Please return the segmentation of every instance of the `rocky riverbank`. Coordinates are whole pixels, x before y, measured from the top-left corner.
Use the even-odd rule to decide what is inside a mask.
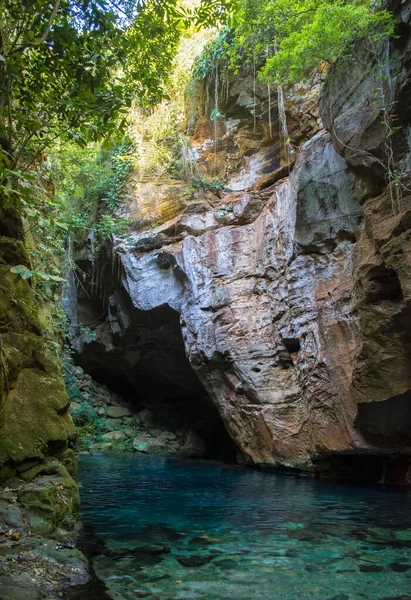
[[[37,470],[37,475],[32,478],[32,473],[24,472],[6,482],[0,494],[0,599],[5,600],[53,600],[61,597],[61,591],[74,585],[83,584],[89,579],[87,558],[75,546],[80,524],[78,520],[79,500],[76,484],[63,464],[55,459],[49,458],[32,468]],[[73,467],[77,465],[72,450],[66,457]]]
[[[107,386],[98,383],[80,367],[73,367],[66,374],[67,385],[73,400],[70,407],[70,412],[77,427],[79,436],[76,443],[76,449],[80,452],[92,453],[104,451],[133,452],[190,458],[204,458],[207,454],[207,444],[195,427],[173,426],[173,422],[166,425],[162,419],[158,419],[150,408],[145,408],[139,402],[111,391]]]

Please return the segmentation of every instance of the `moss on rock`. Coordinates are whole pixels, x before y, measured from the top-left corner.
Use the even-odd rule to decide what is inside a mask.
[[[65,529],[72,529],[71,515],[78,515],[80,508],[80,499],[78,491],[78,486],[63,464],[57,463],[52,474],[37,477],[30,483],[23,485],[18,492],[18,501],[29,514],[30,523],[35,525],[35,532],[43,535],[52,533],[64,524]]]
[[[5,423],[0,436],[0,464],[10,462],[17,464],[31,458],[43,458],[48,454],[64,451],[67,447],[68,440],[75,438],[75,428],[68,412],[69,400],[66,394],[62,380],[48,375],[38,369],[23,369],[18,376],[15,388],[10,391],[5,402],[4,415]]]

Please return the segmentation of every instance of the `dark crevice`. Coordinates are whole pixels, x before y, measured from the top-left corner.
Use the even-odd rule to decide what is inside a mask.
[[[383,265],[372,267],[368,275],[366,295],[366,300],[370,303],[379,303],[383,301],[400,302],[403,300],[403,296],[400,283],[396,272],[392,269],[388,268]]]
[[[384,401],[378,402],[361,403],[358,407],[358,412],[355,422],[355,426],[369,443],[375,444],[381,446],[390,446],[395,447],[406,444],[411,444],[411,390],[393,397]]]
[[[329,238],[318,238],[318,242],[315,241],[305,244],[295,242],[295,255],[323,255],[333,253],[338,248],[340,243],[347,242],[353,244],[357,243],[356,234],[352,232],[344,230],[340,230],[335,235],[335,237]]]
[[[313,461],[314,466],[319,476],[324,479],[338,479],[359,481],[378,482],[382,482],[384,477],[385,463],[386,459],[382,456],[349,454],[343,454],[339,455],[332,455],[323,460]]]
[[[301,346],[300,342],[298,338],[282,338],[282,341],[284,345],[290,354],[295,353],[297,353],[301,350]]]
[[[410,484],[407,477],[411,464],[411,457],[394,455],[390,456],[386,456],[377,454],[333,454],[325,458],[313,461],[318,477],[322,479],[337,480],[345,480],[356,481],[361,483],[368,482],[402,486]]]
[[[298,353],[301,349],[300,342],[298,338],[282,338],[282,341],[284,348],[279,350],[277,353],[276,364],[282,368],[286,370],[294,367],[294,359]]]

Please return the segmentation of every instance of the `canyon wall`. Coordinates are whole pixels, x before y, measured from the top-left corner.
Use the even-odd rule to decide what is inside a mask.
[[[346,476],[411,484],[411,295],[410,92],[410,10],[398,1],[396,38],[379,44],[357,43],[351,59],[334,67],[321,90],[318,82],[270,91],[245,73],[240,77],[219,78],[217,94],[214,81],[198,85],[188,107],[192,168],[197,184],[176,179],[133,176],[120,215],[132,221],[128,235],[112,241],[96,259],[88,246],[76,255],[79,268],[90,275],[88,283],[70,291],[68,300],[73,332],[80,323],[90,332],[72,336],[78,362],[104,383],[133,388],[148,405],[167,397],[209,395],[237,449],[237,460],[251,464],[278,465],[315,471],[323,476]]]
[[[59,597],[52,591],[62,586],[87,580],[87,561],[69,540],[75,540],[79,515],[80,501],[77,480],[77,462],[74,452],[69,446],[76,433],[68,411],[69,403],[55,350],[46,337],[38,313],[38,307],[30,281],[9,270],[15,265],[30,265],[24,238],[23,226],[20,216],[13,208],[5,209],[0,201],[0,532],[2,548],[0,598],[40,599],[39,589],[47,589],[47,595],[51,600]]]

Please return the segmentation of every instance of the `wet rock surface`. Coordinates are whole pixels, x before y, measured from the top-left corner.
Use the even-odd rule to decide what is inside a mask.
[[[75,472],[72,465],[77,466],[73,451],[66,451],[66,457],[45,459],[13,478],[5,481],[0,497],[0,597],[5,600],[42,599],[53,600],[59,598],[61,590],[73,585],[84,584],[88,579],[88,559],[75,548],[79,527],[79,510],[80,502]]]

